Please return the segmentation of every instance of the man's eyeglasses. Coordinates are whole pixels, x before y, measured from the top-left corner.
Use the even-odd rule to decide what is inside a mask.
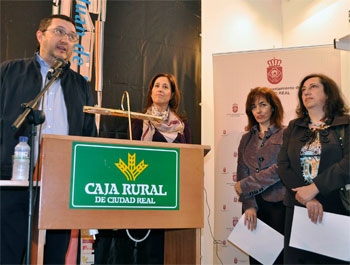
[[[53,32],[57,37],[61,37],[61,38],[65,36],[66,34],[68,38],[68,39],[70,42],[74,42],[78,41],[78,37],[77,34],[73,33],[68,33],[63,29],[59,28],[56,28],[52,29],[47,29],[42,31],[42,32],[49,31]]]

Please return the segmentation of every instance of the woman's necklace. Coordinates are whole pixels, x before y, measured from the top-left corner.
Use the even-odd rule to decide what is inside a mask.
[[[310,120],[311,127],[312,126],[314,127],[312,128],[319,129],[324,129],[326,127],[326,123],[324,121],[319,124],[317,124]]]
[[[312,126],[314,126],[318,128],[323,128],[326,124],[327,123],[323,122],[319,124],[317,124],[311,121],[312,122],[310,122]]]

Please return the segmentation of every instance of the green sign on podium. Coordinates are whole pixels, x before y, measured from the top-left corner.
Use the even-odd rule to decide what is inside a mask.
[[[71,187],[70,192],[70,208],[83,209],[130,209],[179,210],[179,149],[173,148],[163,148],[105,144],[77,142],[73,142],[72,149]]]

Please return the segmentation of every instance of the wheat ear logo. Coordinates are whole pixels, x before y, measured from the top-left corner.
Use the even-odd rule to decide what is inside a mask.
[[[137,166],[135,166],[136,162],[136,154],[130,155],[130,153],[128,153],[128,164],[127,166],[121,158],[119,159],[119,163],[115,163],[115,164],[118,168],[126,177],[127,181],[135,181],[139,174],[143,171],[148,167],[148,164],[145,164],[143,159]]]

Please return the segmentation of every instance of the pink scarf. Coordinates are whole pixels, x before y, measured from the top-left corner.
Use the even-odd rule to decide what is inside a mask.
[[[171,111],[169,106],[166,111],[160,112],[153,104],[149,109],[148,107],[146,114],[149,114],[162,117],[162,122],[147,120],[143,120],[143,130],[141,140],[144,141],[152,141],[154,133],[155,133],[156,129],[165,137],[166,141],[170,143],[174,141],[179,133],[182,134],[184,130],[184,124],[181,120],[175,113]]]

